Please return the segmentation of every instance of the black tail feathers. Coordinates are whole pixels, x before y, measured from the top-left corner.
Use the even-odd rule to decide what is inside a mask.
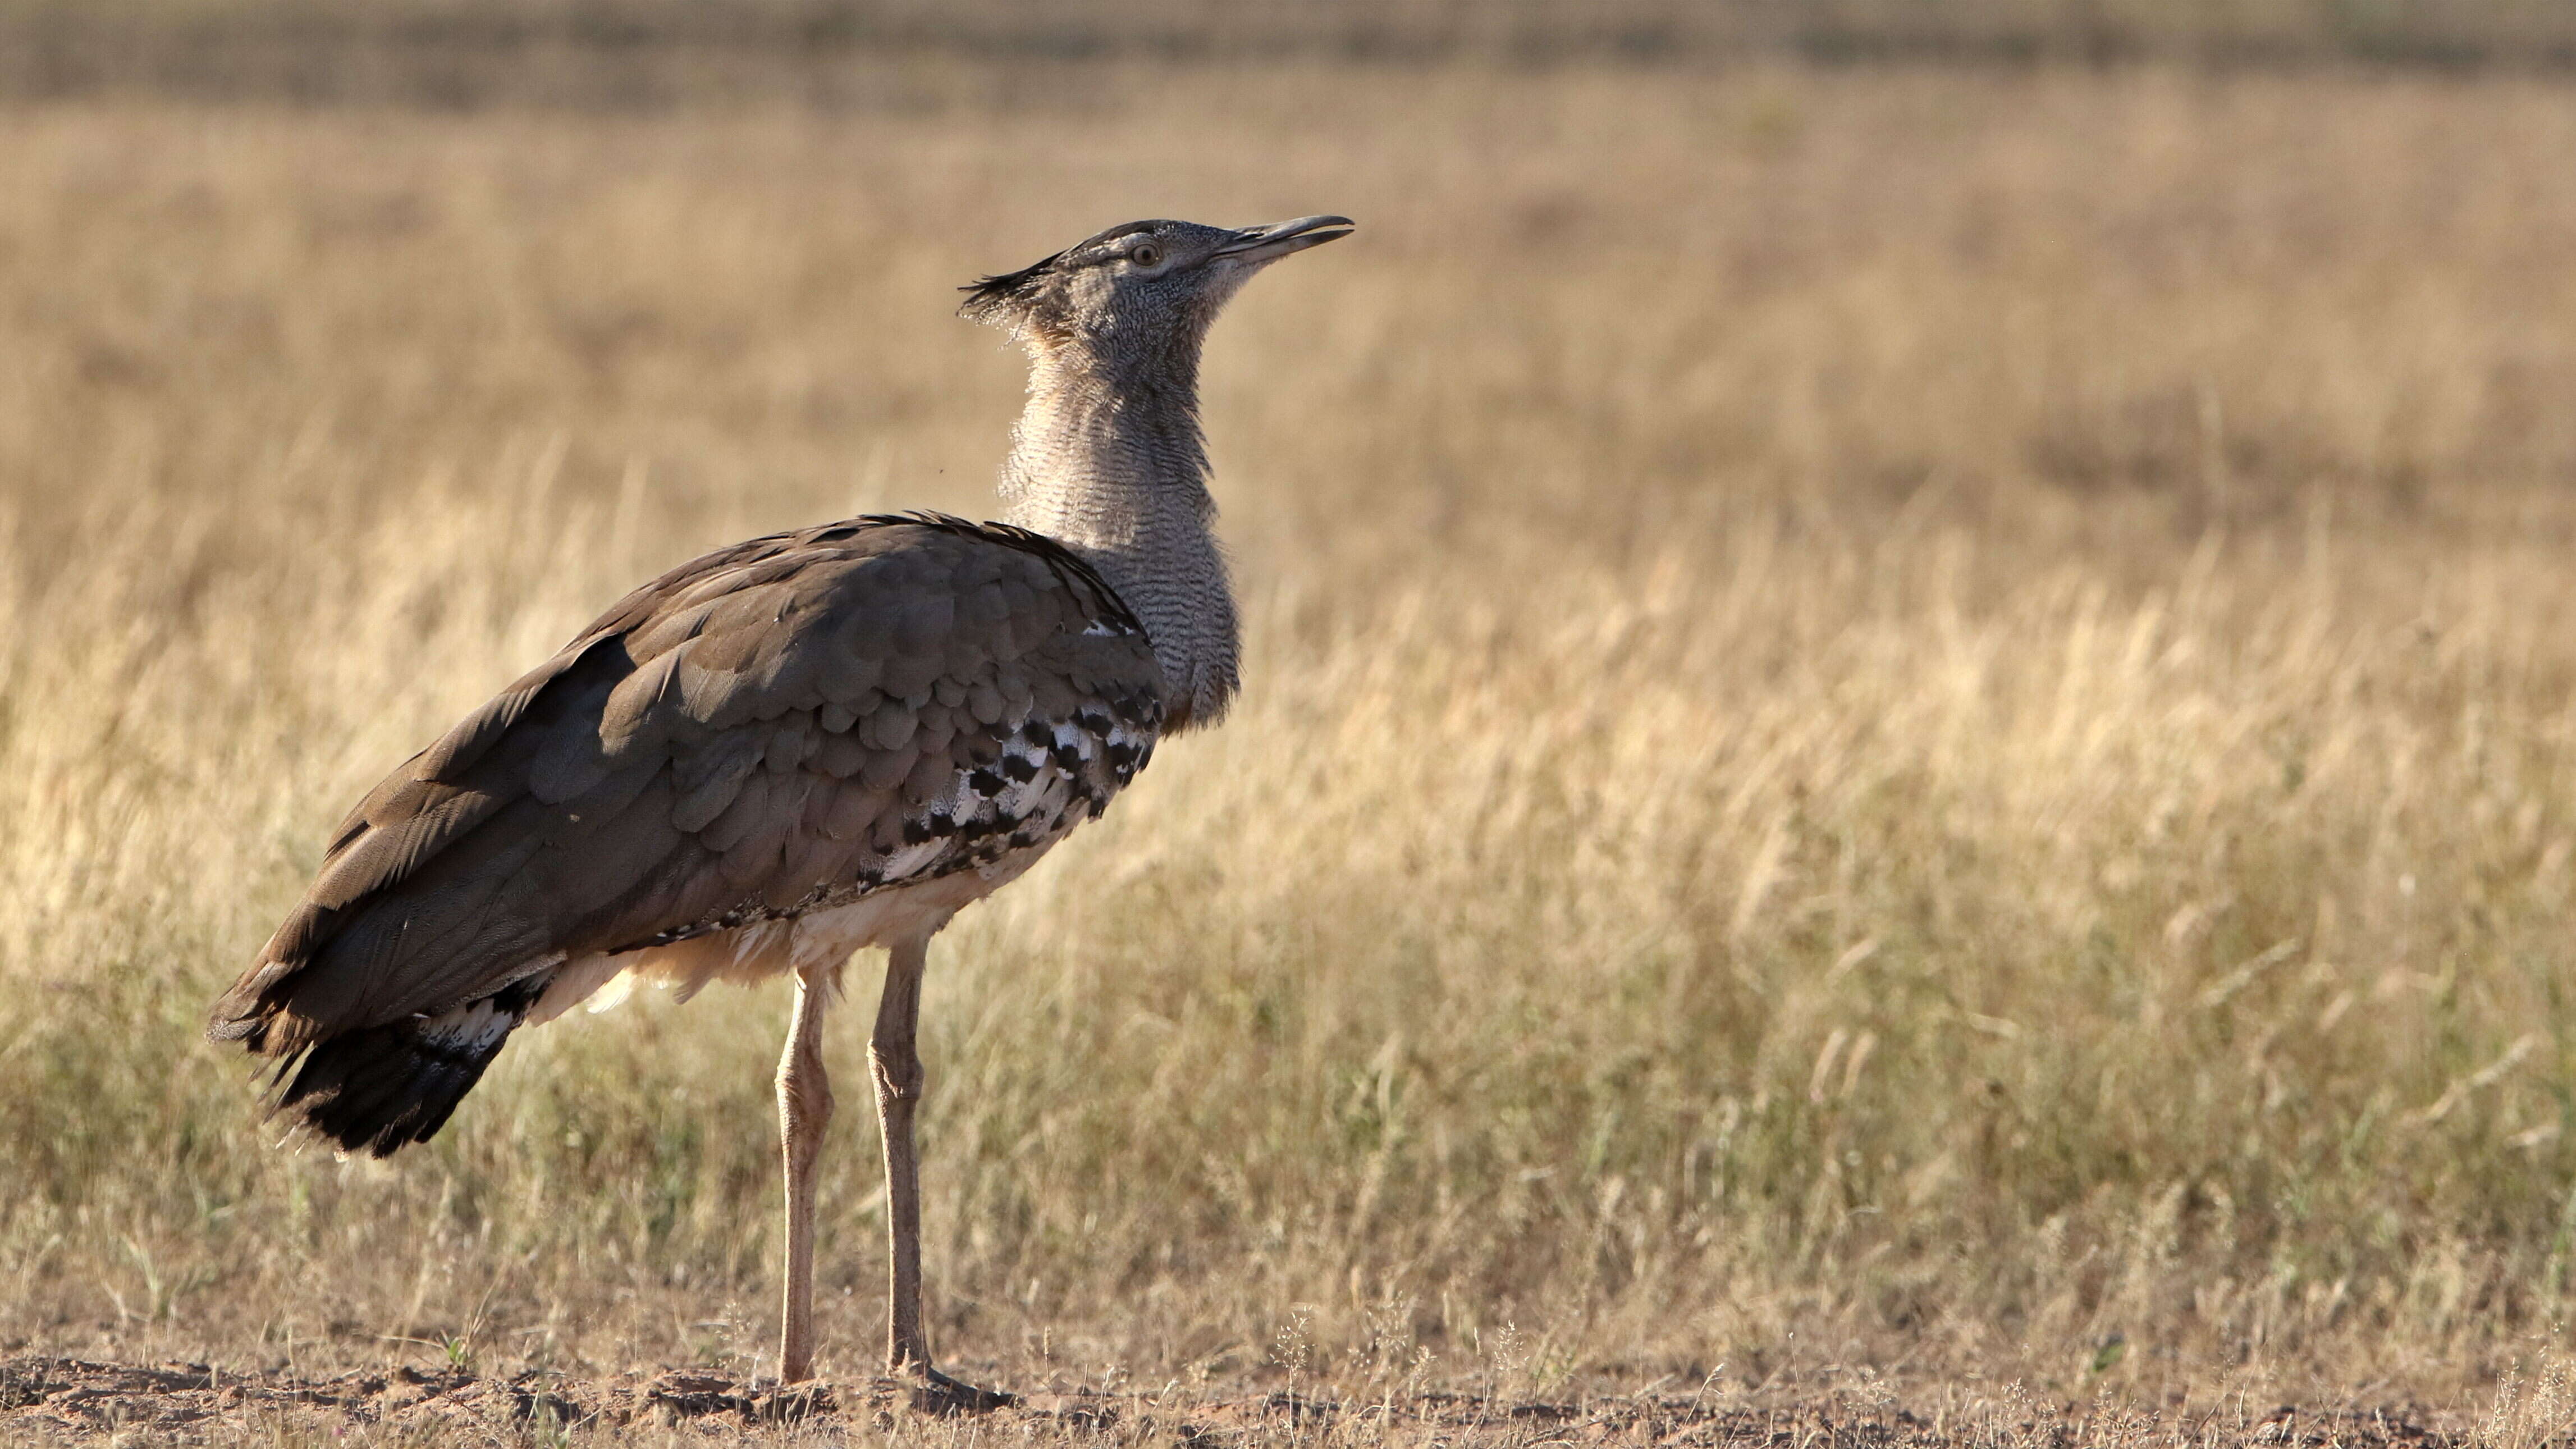
[[[537,996],[541,983],[529,982],[447,1012],[344,1033],[321,1042],[304,1055],[274,1107],[342,1150],[382,1157],[435,1135],[496,1057]]]

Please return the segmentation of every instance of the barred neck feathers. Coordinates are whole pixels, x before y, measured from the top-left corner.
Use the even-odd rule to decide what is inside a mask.
[[[1229,229],[1163,219],[1117,225],[1029,267],[970,283],[964,315],[1005,328],[1028,352],[1032,365],[1029,401],[1002,477],[1011,523],[1055,537],[1090,562],[1146,627],[1164,677],[1166,730],[1215,722],[1235,693],[1239,650],[1237,614],[1222,553],[1211,532],[1214,509],[1206,488],[1208,467],[1196,410],[1200,347],[1212,320],[1248,278],[1277,259],[1351,233],[1347,217],[1316,215],[1261,227]]]
[[[1197,338],[1184,347],[1160,346],[1141,357],[1068,339],[1056,346],[1034,348],[1030,395],[1001,478],[1007,521],[1056,538],[1096,568],[1146,627],[1165,679],[1166,730],[1213,723],[1223,714],[1237,688],[1238,622],[1226,561],[1212,531],[1215,508],[1206,486],[1209,469],[1196,411]]]

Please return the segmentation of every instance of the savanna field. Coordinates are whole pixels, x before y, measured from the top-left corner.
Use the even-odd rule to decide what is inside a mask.
[[[244,1056],[200,1039],[205,1010],[276,925],[356,795],[648,574],[749,533],[877,509],[988,514],[1024,372],[1005,340],[953,317],[957,286],[1133,216],[1245,222],[1337,210],[1361,233],[1254,283],[1211,338],[1205,416],[1249,625],[1246,693],[1224,729],[1174,742],[1104,820],[938,939],[923,1018],[926,1259],[934,1344],[952,1369],[1013,1388],[1157,1403],[1330,1402],[1240,1441],[1596,1443],[1510,1405],[1851,1403],[1974,1443],[2252,1436],[2280,1403],[2537,1445],[2576,1421],[2576,470],[2576,88],[2560,77],[2340,68],[1354,65],[950,60],[873,69],[836,94],[623,106],[186,98],[111,90],[0,106],[0,1280],[0,1355],[302,1375],[419,1373],[543,1385],[685,1369],[739,1384],[775,1370],[776,1060],[789,991],[657,995],[521,1035],[435,1143],[382,1165],[277,1149]],[[881,1349],[883,1200],[864,1088],[867,957],[828,1041],[845,1108],[822,1163],[821,1372],[861,1383]],[[282,1400],[185,1429],[214,1443],[450,1442],[387,1420],[318,1428]],[[775,1432],[1018,1442],[1079,1427],[999,1420]],[[534,1414],[455,1442],[613,1441],[612,1425]],[[0,1396],[0,1433],[43,1430],[33,1391]],[[1411,1406],[1474,1402],[1494,1416],[1432,1432]],[[1134,1413],[1083,1442],[1170,1442]]]

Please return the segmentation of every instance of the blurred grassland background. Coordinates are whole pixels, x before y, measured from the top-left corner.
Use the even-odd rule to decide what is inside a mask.
[[[1250,617],[1249,689],[1228,727],[1169,749],[1107,819],[941,938],[926,1010],[928,1257],[940,1351],[1002,1380],[1681,1382],[1745,1385],[1842,1364],[2154,1396],[2244,1389],[2452,1397],[2566,1348],[2576,1230],[2576,165],[2565,11],[2535,4],[2166,7],[1850,4],[1816,11],[1892,52],[1970,51],[1979,63],[1822,64],[1784,7],[1660,7],[1666,42],[1513,50],[1508,38],[1594,24],[1569,6],[1398,8],[1421,45],[1370,51],[1354,5],[1273,12],[978,9],[12,4],[0,157],[0,1281],[0,1348],[320,1367],[454,1353],[490,1367],[758,1366],[773,1350],[774,1063],[785,991],[648,999],[522,1035],[436,1143],[384,1167],[271,1151],[240,1056],[199,1040],[203,1008],[275,924],[355,794],[649,572],[750,532],[877,507],[984,511],[1022,375],[1003,341],[952,318],[953,286],[1132,215],[1242,222],[1336,209],[1362,232],[1251,287],[1209,349],[1206,414]],[[863,1374],[879,1343],[882,1203],[863,1091],[850,1090],[824,1178],[823,1369]],[[867,960],[830,1044],[843,1083],[862,1083]],[[1077,46],[1059,31],[1125,16],[1195,43]],[[2402,65],[2353,38],[2450,36]]]

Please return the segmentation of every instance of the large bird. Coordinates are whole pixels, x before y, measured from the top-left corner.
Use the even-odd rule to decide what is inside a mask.
[[[989,1407],[1003,1398],[937,1372],[921,1322],[914,1110],[925,1081],[914,1038],[927,943],[961,908],[1008,883],[1123,789],[1166,735],[1217,722],[1237,687],[1238,619],[1213,522],[1196,394],[1201,342],[1223,303],[1270,261],[1350,234],[1347,218],[1319,216],[1241,230],[1154,219],[1111,228],[1026,268],[973,283],[962,313],[1009,330],[1031,358],[1030,395],[1001,478],[1008,521],[982,524],[939,515],[867,516],[755,539],[695,559],[632,592],[571,642],[386,777],[339,826],[304,897],[213,1012],[209,1035],[279,1061],[277,1109],[342,1150],[382,1156],[435,1135],[517,1028],[546,1022],[621,976],[696,988],[792,973],[798,997],[777,1080],[786,1181],[781,1383],[810,1378],[814,1173],[833,1102],[820,1057],[820,1026],[847,957],[864,946],[890,952],[870,1053],[882,1128],[890,1219],[889,1371],[931,1407]]]

